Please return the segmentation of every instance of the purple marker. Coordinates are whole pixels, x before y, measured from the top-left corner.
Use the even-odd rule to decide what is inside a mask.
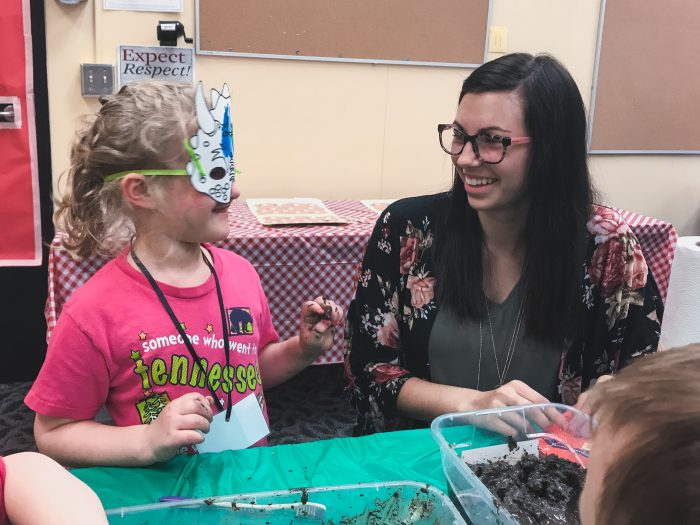
[[[159,498],[159,502],[170,502],[175,501],[188,500],[193,499],[189,497],[175,496],[163,496]]]

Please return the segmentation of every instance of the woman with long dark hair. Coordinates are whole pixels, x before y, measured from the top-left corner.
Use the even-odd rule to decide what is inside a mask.
[[[551,401],[576,404],[582,392],[602,376],[609,377],[636,356],[656,351],[663,305],[636,238],[620,215],[611,209],[597,205],[587,165],[585,110],[578,88],[565,67],[550,56],[518,53],[504,56],[479,67],[464,81],[454,122],[437,126],[441,148],[451,156],[455,171],[451,191],[396,201],[379,218],[368,246],[348,320],[346,361],[347,395],[359,413],[357,434],[413,426],[447,412]]]

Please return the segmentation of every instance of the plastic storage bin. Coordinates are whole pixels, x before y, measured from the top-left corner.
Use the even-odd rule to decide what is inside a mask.
[[[545,450],[578,462],[585,468],[588,455],[587,442],[591,434],[590,418],[585,414],[569,406],[551,403],[546,404],[509,407],[469,412],[446,414],[435,419],[431,425],[431,434],[440,446],[443,467],[452,496],[461,505],[468,520],[475,524],[519,525],[517,521],[499,504],[498,500],[480,480],[467,464],[511,457],[515,459],[524,452],[539,453]],[[510,441],[504,431],[516,434]]]
[[[466,523],[455,506],[444,493],[428,485],[409,481],[349,485],[244,494],[110,509],[107,513],[109,524],[132,525],[254,525],[261,524],[350,525],[364,525],[370,523],[386,525],[462,525]]]

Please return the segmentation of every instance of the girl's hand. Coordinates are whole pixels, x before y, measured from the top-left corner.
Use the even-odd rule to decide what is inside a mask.
[[[332,346],[336,327],[342,324],[344,316],[343,309],[333,302],[318,296],[314,301],[307,301],[302,307],[299,339],[302,351],[310,357],[316,358]]]
[[[160,413],[154,421],[144,427],[146,436],[146,445],[153,462],[162,462],[173,458],[181,447],[198,444],[204,441],[204,434],[208,433],[213,416],[212,407],[214,403],[212,397],[193,392],[184,395],[170,402]]]

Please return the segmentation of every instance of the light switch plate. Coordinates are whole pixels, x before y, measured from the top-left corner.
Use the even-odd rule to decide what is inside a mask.
[[[114,91],[114,66],[110,64],[81,64],[81,90],[83,96],[98,96],[112,94]]]
[[[492,53],[506,53],[508,46],[508,29],[504,26],[491,26],[489,32],[489,44],[488,51]]]

